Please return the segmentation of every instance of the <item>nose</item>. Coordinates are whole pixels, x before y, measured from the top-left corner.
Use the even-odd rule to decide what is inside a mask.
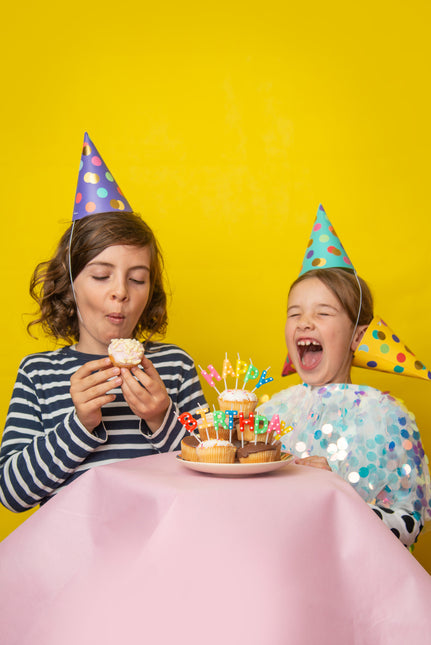
[[[112,286],[111,298],[115,300],[122,301],[127,300],[128,296],[128,289],[127,280],[122,277],[117,277],[114,282]]]
[[[299,317],[297,321],[298,327],[299,328],[303,330],[310,329],[314,328],[314,323],[311,315],[310,315],[305,312],[303,312]]]

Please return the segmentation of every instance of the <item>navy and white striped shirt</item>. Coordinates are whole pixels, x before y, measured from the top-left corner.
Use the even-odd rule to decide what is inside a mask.
[[[12,511],[23,511],[46,501],[53,494],[91,467],[131,458],[179,449],[186,430],[176,417],[182,412],[191,411],[205,403],[198,376],[192,358],[177,346],[163,343],[150,343],[146,349],[146,355],[152,362],[163,381],[172,402],[159,429],[152,434],[144,421],[133,414],[126,402],[120,388],[112,389],[117,399],[102,408],[103,422],[90,434],[77,418],[70,394],[70,378],[78,368],[89,361],[103,357],[79,352],[70,347],[29,355],[22,360],[11,399],[0,451],[0,502]]]

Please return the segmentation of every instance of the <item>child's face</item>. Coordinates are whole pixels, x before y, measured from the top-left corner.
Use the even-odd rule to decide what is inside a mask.
[[[297,284],[291,291],[288,302],[288,310],[285,334],[289,354],[298,373],[304,382],[313,385],[323,385],[329,383],[350,382],[350,371],[353,351],[359,343],[361,332],[357,332],[352,344],[353,325],[337,298],[318,278],[309,278]]]
[[[111,340],[117,337],[130,338],[137,323],[148,301],[150,286],[150,249],[124,245],[115,245],[107,248],[86,265],[74,281],[74,285],[80,316],[79,321],[80,337],[78,345],[80,351],[104,355]]]

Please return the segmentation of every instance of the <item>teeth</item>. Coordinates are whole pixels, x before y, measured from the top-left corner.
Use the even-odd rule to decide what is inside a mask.
[[[322,345],[318,342],[314,340],[310,340],[306,339],[308,340],[298,340],[297,343],[298,346],[311,346],[309,345],[318,346]]]

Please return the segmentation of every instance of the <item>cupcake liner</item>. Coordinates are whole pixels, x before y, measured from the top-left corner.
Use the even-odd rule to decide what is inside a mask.
[[[259,452],[251,453],[246,457],[240,457],[239,459],[240,463],[265,463],[277,461],[276,456],[276,450],[264,450]]]
[[[241,412],[246,416],[247,416],[254,411],[257,405],[257,401],[245,401],[241,402],[237,401],[226,401],[219,397],[218,396],[219,409],[223,411],[230,410],[237,410],[238,414]]]
[[[257,442],[261,442],[269,444],[271,443],[274,432],[270,431],[269,433],[256,433],[256,434],[249,429],[248,425],[245,425],[244,431],[241,432],[239,423],[235,424],[236,431],[236,435],[238,440],[242,441],[242,437],[245,442],[251,442],[255,443],[255,438]],[[268,439],[266,440],[267,435],[268,435]]]
[[[181,455],[184,460],[188,461],[197,462],[198,460],[196,452],[196,447],[193,447],[186,444],[183,439],[181,443]]]
[[[229,446],[216,446],[208,448],[200,448],[196,450],[197,456],[199,462],[216,463],[235,463],[236,449],[233,445]]]
[[[199,435],[202,441],[205,441],[209,439],[217,439],[229,441],[234,437],[235,433],[234,429],[230,430],[219,426],[218,431],[218,436],[214,426],[209,426],[206,428],[202,428],[198,426]]]

